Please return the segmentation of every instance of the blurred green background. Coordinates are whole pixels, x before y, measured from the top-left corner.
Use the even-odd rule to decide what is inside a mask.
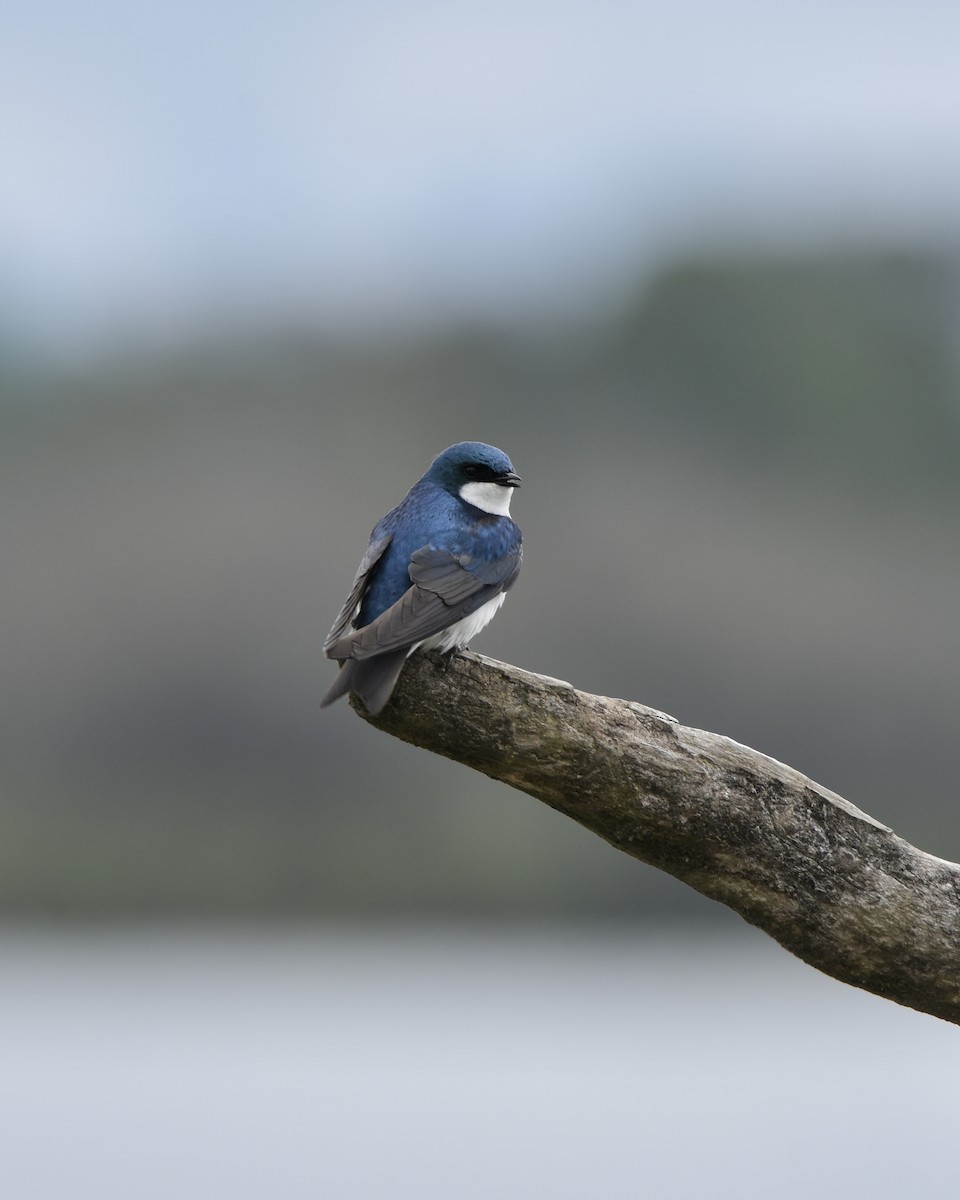
[[[78,365],[6,366],[1,438],[4,582],[0,903],[4,912],[61,916],[121,914],[485,914],[498,916],[704,913],[713,908],[523,796],[375,733],[343,706],[321,715],[317,704],[333,670],[318,648],[346,590],[372,525],[447,443],[478,437],[505,447],[525,478],[515,511],[527,539],[523,580],[477,649],[599,692],[634,698],[754,746],[801,769],[942,857],[960,857],[953,765],[960,687],[956,617],[960,578],[956,515],[960,484],[957,262],[951,254],[840,248],[814,254],[728,253],[678,259],[595,318],[498,326],[474,322],[406,337],[335,339],[325,332],[204,336],[187,346],[102,355]]]

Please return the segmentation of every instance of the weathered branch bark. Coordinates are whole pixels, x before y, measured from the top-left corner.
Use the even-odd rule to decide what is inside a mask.
[[[684,727],[673,718],[633,702],[578,692],[571,685],[469,653],[414,655],[406,665],[392,700],[375,719],[352,697],[357,712],[375,726],[406,741],[458,761],[532,795],[596,833],[617,848],[680,879],[702,893],[729,906],[803,960],[830,976],[960,1025],[960,867],[916,849],[869,816],[791,768],[722,736]]]

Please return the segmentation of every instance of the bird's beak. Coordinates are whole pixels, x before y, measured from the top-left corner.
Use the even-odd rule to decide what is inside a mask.
[[[522,481],[520,476],[516,473],[511,471],[502,476],[497,479],[498,483],[503,486],[514,487],[520,487]]]

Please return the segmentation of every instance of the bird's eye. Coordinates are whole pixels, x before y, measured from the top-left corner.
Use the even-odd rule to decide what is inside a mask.
[[[479,473],[480,469],[478,465],[474,464],[468,464],[464,466],[464,473],[470,478],[475,478]]]

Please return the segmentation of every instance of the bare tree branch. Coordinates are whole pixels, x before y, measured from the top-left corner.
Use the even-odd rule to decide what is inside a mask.
[[[448,656],[414,654],[405,667],[392,701],[375,719],[352,697],[356,711],[373,725],[408,742],[456,760],[542,800],[623,851],[678,878],[705,895],[726,904],[806,962],[837,979],[960,1025],[960,867],[916,849],[871,817],[789,767],[722,736],[682,726],[675,719],[637,703],[579,692],[567,684],[467,652]]]

